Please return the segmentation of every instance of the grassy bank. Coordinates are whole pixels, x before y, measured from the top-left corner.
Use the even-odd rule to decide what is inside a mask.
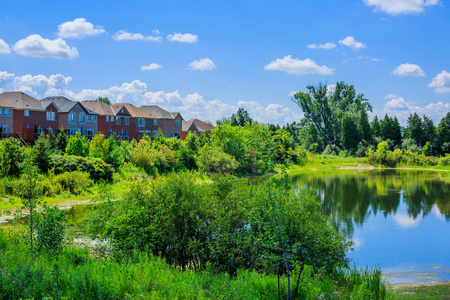
[[[390,287],[393,295],[393,299],[405,300],[414,299],[432,300],[443,299],[450,299],[450,282],[445,282],[422,283],[418,284],[404,284],[394,285]]]

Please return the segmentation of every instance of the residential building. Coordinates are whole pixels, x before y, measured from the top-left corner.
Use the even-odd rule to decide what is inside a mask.
[[[57,108],[54,104],[50,104],[44,109],[40,101],[22,92],[5,92],[0,95],[0,100],[14,107],[13,110],[13,133],[20,133],[23,139],[27,142],[33,142],[38,135],[43,132],[48,133],[55,132],[58,128],[58,121]]]
[[[61,96],[57,96],[55,97],[48,97],[41,100],[42,106],[45,108],[49,106],[50,104],[54,104],[58,109],[58,129],[63,128],[64,130],[68,130],[71,135],[74,135],[76,131],[80,131],[84,135],[89,137],[93,137],[97,132],[97,125],[98,113],[89,109],[84,107],[80,102],[71,100],[65,97]]]
[[[182,139],[184,140],[190,132],[192,132],[198,136],[202,135],[205,131],[212,132],[210,131],[216,127],[208,123],[202,121],[198,119],[191,119],[187,121],[183,121],[183,128]]]
[[[153,105],[146,106],[141,106],[140,108],[148,113],[154,121],[154,124],[157,124],[158,128],[157,130],[161,130],[162,132],[167,138],[172,137],[177,137],[181,138],[182,128],[181,123],[183,119],[180,113],[171,113],[157,106]]]
[[[101,101],[97,100],[85,100],[81,102],[84,107],[98,114],[97,123],[97,132],[106,136],[108,136],[111,134],[118,134],[118,132],[122,132],[124,128],[121,124],[117,124],[116,118],[116,114],[111,106]]]
[[[13,106],[5,102],[1,101],[0,102],[0,133],[12,133],[13,131]]]
[[[125,114],[123,118],[128,118],[129,128],[129,133],[130,139],[140,140],[145,133],[151,136],[157,135],[158,126],[148,112],[129,103],[119,103],[112,106],[114,111],[119,115],[120,113]]]

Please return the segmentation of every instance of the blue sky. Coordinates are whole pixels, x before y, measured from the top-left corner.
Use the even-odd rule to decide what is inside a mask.
[[[331,85],[339,80],[354,85],[358,93],[363,93],[373,106],[375,114],[397,116],[403,125],[412,112],[432,117],[437,123],[450,109],[450,33],[450,12],[446,2],[437,0],[273,1],[36,1],[1,0],[0,5],[0,91],[21,90],[39,99],[51,95],[64,95],[75,100],[95,99],[99,96],[107,96],[114,102],[129,102],[136,105],[155,104],[172,111],[180,111],[185,119],[196,118],[213,121],[223,116],[229,116],[240,107],[247,109],[252,117],[260,121],[284,124],[299,119],[302,115],[301,109],[291,101],[292,92],[306,90],[306,86],[324,82]]]

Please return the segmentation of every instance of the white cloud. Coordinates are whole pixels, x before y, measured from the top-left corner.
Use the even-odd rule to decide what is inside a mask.
[[[0,39],[0,54],[6,54],[10,53],[10,48],[9,46],[4,40]]]
[[[311,44],[307,45],[307,48],[312,49],[332,49],[336,47],[336,44],[332,42],[328,42],[324,44]]]
[[[327,86],[327,91],[326,96],[329,97],[334,93],[336,88],[336,84],[331,84]]]
[[[392,217],[397,225],[399,227],[403,229],[408,229],[416,227],[420,222],[422,220],[422,216],[418,216],[417,218],[414,218],[404,213],[396,213],[396,214],[392,216]]]
[[[162,41],[162,37],[145,36],[140,33],[130,33],[126,31],[122,30],[119,30],[112,38],[118,41],[133,40],[152,41],[158,41],[156,42]]]
[[[407,14],[415,14],[422,13],[425,7],[430,7],[442,3],[438,0],[364,0],[364,3],[368,6],[374,6],[376,11],[382,11],[392,15]]]
[[[156,63],[152,63],[149,65],[145,66],[145,65],[141,67],[141,70],[144,71],[152,70],[156,70],[162,67],[163,66]]]
[[[47,77],[44,75],[39,75],[33,76],[27,73],[27,75],[15,77],[14,82],[15,90],[24,92],[32,95],[36,97],[51,96],[59,95],[67,92],[70,81],[73,79],[69,76],[66,77],[60,74],[50,75],[52,76]]]
[[[425,76],[425,74],[421,67],[415,64],[414,64],[407,63],[399,65],[393,72],[392,70],[392,74],[396,75],[405,76]]]
[[[167,39],[172,42],[177,42],[192,43],[197,42],[198,38],[198,36],[193,34],[188,33],[184,34],[178,33],[174,33],[173,35],[171,34],[167,36]]]
[[[427,86],[430,87],[435,88],[435,92],[442,93],[446,93],[450,92],[450,73],[449,73],[445,70],[443,70],[443,71],[433,78],[431,83]]]
[[[160,31],[156,29],[151,32],[155,34],[160,34]]]
[[[202,58],[203,59],[192,61],[189,65],[190,69],[194,70],[198,70],[202,71],[207,70],[211,70],[216,69],[216,66],[211,59],[207,58]]]
[[[44,39],[40,35],[34,34],[24,39],[20,40],[16,42],[13,48],[17,53],[25,56],[36,57],[46,57],[62,59],[72,59],[78,57],[78,50],[74,47],[70,48],[63,39],[59,38],[54,40]]]
[[[286,72],[290,74],[300,75],[315,74],[328,75],[332,75],[334,71],[334,68],[329,68],[325,66],[320,66],[316,64],[313,60],[310,59],[300,60],[296,58],[294,60],[290,54],[281,59],[277,59],[264,66],[264,70],[275,70],[282,71]]]
[[[107,97],[114,103],[128,102],[137,106],[148,105],[157,105],[172,112],[179,112],[183,115],[184,119],[198,118],[204,120],[215,121],[225,116],[229,116],[233,113],[237,111],[238,107],[242,107],[248,110],[252,118],[261,122],[268,123],[283,124],[287,122],[298,121],[302,116],[293,112],[290,109],[279,104],[269,104],[265,106],[255,101],[240,101],[235,104],[231,104],[223,102],[217,99],[209,100],[204,99],[199,93],[193,93],[182,96],[177,90],[173,92],[155,91],[157,92],[148,91],[147,84],[139,80],[135,80],[130,83],[125,83],[113,86],[106,89],[85,89],[77,93],[70,90],[68,86],[72,78],[58,74],[47,77],[43,75],[38,75],[34,76],[28,75],[14,78],[15,89],[23,91],[40,99],[46,96],[55,95],[63,95],[71,99],[82,101],[82,100],[95,99],[99,96]]]
[[[401,125],[406,125],[407,119],[410,115],[416,113],[420,116],[424,115],[428,117],[432,118],[437,125],[443,117],[450,111],[450,103],[445,103],[441,102],[431,103],[425,106],[420,106],[413,102],[407,101],[402,97],[395,94],[389,94],[383,98],[388,100],[382,109],[374,109],[373,114],[383,117],[386,113],[390,116],[397,116]]]
[[[58,36],[64,38],[76,38],[80,39],[86,36],[91,36],[104,33],[106,32],[102,26],[95,26],[91,23],[86,21],[86,19],[82,18],[78,18],[73,21],[69,21],[61,24],[58,27],[59,33],[58,31]]]
[[[15,74],[9,73],[5,71],[0,71],[0,87],[4,87],[5,86],[14,78]]]
[[[360,42],[357,42],[353,36],[348,36],[344,39],[339,41],[339,44],[344,45],[349,47],[354,51],[358,51],[358,50],[366,48],[366,45]]]

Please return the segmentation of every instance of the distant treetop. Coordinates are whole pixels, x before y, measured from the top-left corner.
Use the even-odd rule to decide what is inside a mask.
[[[112,105],[112,102],[106,97],[98,96],[97,100],[98,100],[105,103],[109,105]]]

